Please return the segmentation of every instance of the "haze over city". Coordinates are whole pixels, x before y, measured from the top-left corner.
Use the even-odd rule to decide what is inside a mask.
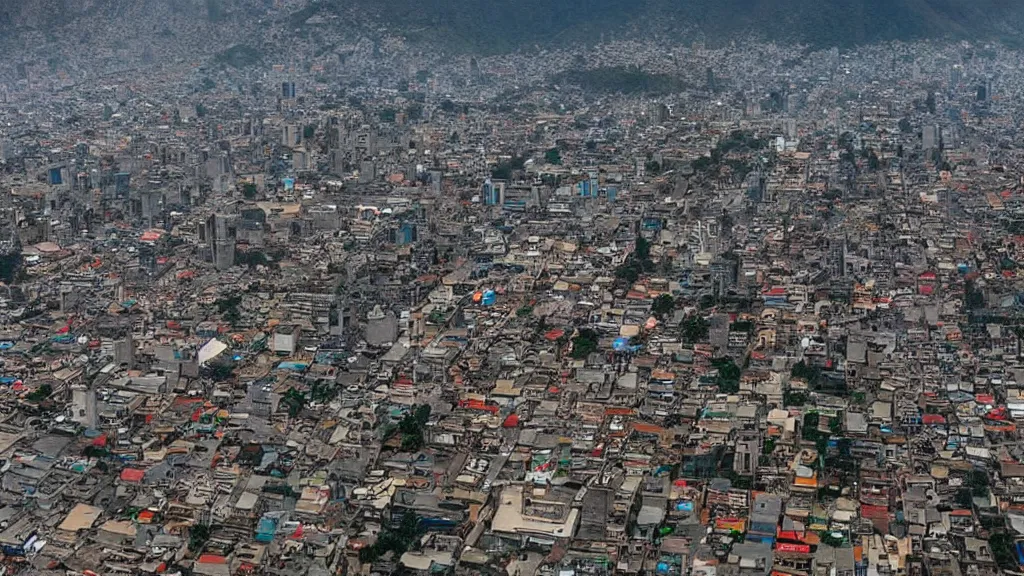
[[[1019,127],[1024,114],[1024,6],[1002,0],[17,0],[0,5],[0,455],[0,576],[347,576],[351,575],[552,576],[994,576],[1024,573],[1024,362],[1024,157]]]

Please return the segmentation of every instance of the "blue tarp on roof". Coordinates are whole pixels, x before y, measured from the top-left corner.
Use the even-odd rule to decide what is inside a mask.
[[[266,543],[273,541],[277,528],[277,520],[273,518],[269,518],[264,516],[259,521],[255,536],[255,540],[259,542]]]
[[[493,306],[496,302],[497,296],[495,290],[488,290],[483,293],[482,297],[481,302],[483,306]]]
[[[617,337],[613,342],[613,351],[618,352],[635,352],[639,350],[641,346],[630,345],[630,338],[624,337]]]

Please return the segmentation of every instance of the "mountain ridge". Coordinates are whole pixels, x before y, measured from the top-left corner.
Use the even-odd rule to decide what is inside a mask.
[[[0,6],[0,42],[15,50],[22,35],[76,34],[80,42],[172,44],[176,37],[195,32],[208,38],[213,52],[248,40],[258,22],[269,17],[282,32],[300,26],[321,11],[337,13],[354,28],[376,26],[406,36],[410,41],[454,51],[487,54],[577,43],[596,43],[606,38],[643,37],[684,41],[702,41],[710,45],[752,39],[802,43],[818,48],[833,46],[846,47],[892,40],[950,39],[997,40],[1016,47],[1024,44],[1024,4],[1010,0],[485,0],[310,0],[283,8],[272,0],[24,0]],[[92,35],[81,31],[95,28],[101,31]],[[185,51],[203,48],[188,46]]]
[[[755,39],[797,42],[818,47],[844,47],[891,40],[952,39],[999,40],[1016,44],[1022,37],[1020,24],[1024,21],[1024,5],[1005,0],[587,0],[493,2],[489,0],[388,0],[386,17],[399,26],[433,25],[447,36],[466,40],[468,49],[486,52],[491,48],[510,49],[537,44],[594,40],[603,32],[613,33],[629,30],[640,36],[645,30],[663,35],[681,34],[701,38],[711,44],[734,40]]]

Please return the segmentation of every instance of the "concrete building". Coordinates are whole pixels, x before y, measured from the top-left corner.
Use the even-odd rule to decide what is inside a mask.
[[[212,261],[218,270],[226,270],[234,265],[235,253],[235,244],[237,233],[236,219],[235,215],[213,214],[207,220],[204,234],[206,243],[211,247]]]
[[[941,144],[941,130],[939,126],[933,125],[923,126],[922,137],[922,148],[925,150],[930,150],[939,148]]]
[[[297,350],[299,337],[301,336],[301,330],[298,326],[292,325],[287,326],[282,326],[278,327],[274,334],[272,345],[272,349],[275,354],[289,356],[294,354]]]
[[[392,311],[385,312],[380,305],[376,305],[367,317],[367,323],[365,339],[368,344],[372,346],[381,346],[388,343],[392,343],[396,341],[398,333],[398,325],[396,317]]]

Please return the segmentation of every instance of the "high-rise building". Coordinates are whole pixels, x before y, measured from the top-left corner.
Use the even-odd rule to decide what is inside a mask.
[[[576,186],[578,196],[586,198],[596,198],[598,195],[598,176],[596,172],[592,171],[588,173],[587,178],[577,183]]]
[[[129,195],[131,178],[131,174],[126,172],[123,172],[114,174],[114,187],[116,198],[127,198]]]
[[[392,243],[399,245],[405,245],[413,243],[417,240],[417,227],[415,223],[406,221],[408,222],[402,222],[400,226],[390,230],[390,239]]]
[[[234,216],[222,214],[213,214],[207,219],[205,237],[212,250],[212,260],[217,270],[226,270],[234,266],[236,229]]]
[[[70,185],[70,168],[66,165],[56,165],[50,167],[48,173],[48,183],[53,186],[59,186]]]
[[[783,121],[783,125],[784,133],[786,138],[792,140],[797,137],[797,123],[795,119],[791,118],[788,118]]]
[[[372,346],[381,346],[396,341],[398,333],[397,319],[394,313],[389,310],[385,312],[378,303],[367,315],[367,322],[364,335],[366,343]]]
[[[933,125],[927,125],[923,127],[922,134],[922,148],[926,150],[935,149],[939,147],[941,142],[941,131],[939,126]]]
[[[161,203],[163,199],[162,191],[158,190],[147,190],[139,192],[139,214],[148,227],[153,227],[158,219],[161,215]]]
[[[669,118],[669,110],[663,103],[654,103],[649,108],[648,114],[651,123],[657,125],[666,122]]]
[[[140,268],[150,274],[156,273],[157,261],[156,250],[154,246],[143,242],[138,248],[139,266]]]
[[[492,206],[499,205],[503,202],[504,182],[494,183],[489,178],[485,180],[482,189],[482,198],[485,205]]]
[[[441,193],[442,187],[443,173],[439,170],[431,170],[430,173],[430,179],[431,189],[433,194],[438,195]]]
[[[358,183],[364,184],[372,182],[376,179],[376,165],[374,161],[370,160],[365,160],[360,163]]]
[[[71,420],[88,429],[94,429],[97,424],[97,418],[98,414],[95,390],[83,383],[76,383],[71,387],[72,395],[72,415]]]
[[[288,147],[292,147],[296,146],[302,142],[302,130],[299,126],[292,124],[287,124],[282,127],[282,138],[281,145]]]
[[[296,98],[296,87],[295,82],[291,81],[282,82],[282,98],[287,99],[292,99]]]
[[[303,150],[295,150],[292,155],[293,169],[297,171],[305,171],[309,169],[309,156]]]
[[[950,71],[950,85],[954,87],[958,86],[962,81],[962,68],[958,63],[957,65],[953,65]]]

